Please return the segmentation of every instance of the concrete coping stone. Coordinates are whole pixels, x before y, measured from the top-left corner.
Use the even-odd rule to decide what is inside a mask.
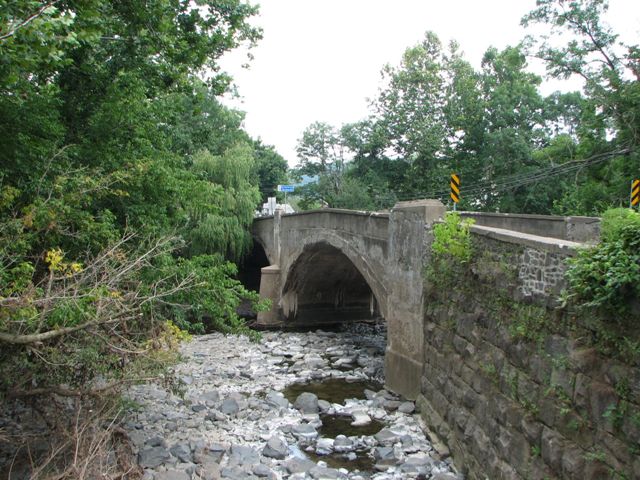
[[[387,211],[382,211],[380,212],[372,211],[354,210],[331,208],[324,208],[292,213],[282,214],[282,217],[292,217],[299,216],[322,213],[337,213],[358,216],[366,216],[375,218],[388,219],[391,214]],[[268,216],[254,217],[254,222],[268,220],[273,220],[274,216],[269,214]]]
[[[540,236],[509,230],[491,227],[476,225],[472,225],[470,229],[472,233],[494,239],[510,243],[527,246],[538,249],[555,253],[560,253],[568,255],[575,255],[577,249],[586,246],[586,244],[549,237]]]
[[[602,220],[598,217],[578,216],[563,216],[553,215],[531,214],[508,213],[494,212],[484,212],[462,211],[458,211],[459,214],[464,217],[483,217],[506,218],[514,218],[535,219],[560,222],[563,223],[568,221],[574,223],[583,223],[587,224],[598,223]]]
[[[380,212],[359,210],[355,210],[332,208],[325,208],[321,209],[318,209],[292,213],[282,214],[282,217],[289,217],[306,215],[322,213],[337,213],[347,215],[360,216],[364,216],[378,218],[389,218],[389,213],[384,212]],[[274,218],[272,217],[261,217],[264,218]]]

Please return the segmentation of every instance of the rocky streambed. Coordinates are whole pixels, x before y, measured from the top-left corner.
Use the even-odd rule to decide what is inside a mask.
[[[343,332],[318,331],[306,333],[266,332],[258,344],[243,337],[229,336],[217,333],[198,337],[182,346],[184,361],[175,368],[186,389],[183,396],[177,396],[154,384],[134,386],[127,395],[138,406],[125,424],[147,480],[240,479],[416,479],[451,480],[464,478],[452,469],[450,460],[437,453],[423,432],[413,403],[402,400],[382,387],[385,340],[383,325],[352,324]]]

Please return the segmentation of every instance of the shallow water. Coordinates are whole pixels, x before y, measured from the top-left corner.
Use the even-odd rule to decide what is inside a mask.
[[[318,431],[322,437],[331,438],[335,438],[339,435],[352,436],[363,436],[361,435],[371,436],[376,434],[386,425],[376,420],[372,419],[371,423],[363,426],[352,426],[351,423],[353,420],[351,416],[337,415],[321,415],[322,425]]]
[[[304,452],[305,455],[311,460],[315,462],[322,461],[326,462],[329,467],[338,469],[340,468],[344,468],[350,471],[373,472],[375,461],[365,450],[357,451],[355,453],[357,457],[351,461],[345,454],[339,453],[333,453],[329,455],[319,455],[313,452]]]
[[[319,399],[333,403],[344,404],[346,399],[365,399],[365,390],[378,391],[384,387],[381,383],[372,381],[364,381],[349,382],[343,378],[330,378],[322,381],[292,384],[283,391],[286,398],[293,403],[300,394],[306,392],[314,393]],[[379,432],[386,425],[374,419],[368,425],[360,426],[352,426],[353,417],[345,415],[331,415],[321,414],[322,425],[318,430],[321,437],[336,439],[337,435],[354,436],[371,436]],[[374,472],[374,460],[366,450],[356,450],[356,459],[349,459],[345,453],[334,452],[328,455],[319,455],[312,451],[302,453],[314,462],[322,460],[331,468],[345,468],[351,471]]]
[[[326,380],[314,382],[292,384],[283,390],[285,396],[292,404],[301,393],[307,392],[314,393],[319,399],[334,403],[343,404],[345,400],[350,398],[365,399],[364,389],[378,391],[383,388],[382,384],[372,381],[363,381],[349,382],[342,378],[331,378]]]

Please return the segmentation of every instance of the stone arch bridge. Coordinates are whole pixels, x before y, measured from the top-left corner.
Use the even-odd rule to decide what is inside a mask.
[[[387,321],[388,338],[385,359],[385,374],[387,387],[409,398],[415,398],[419,392],[424,359],[424,270],[429,261],[433,224],[442,220],[446,208],[437,200],[399,202],[389,213],[328,209],[292,214],[277,213],[272,217],[256,219],[253,225],[254,240],[264,249],[269,265],[261,269],[260,295],[272,300],[272,310],[258,314],[258,323],[264,326],[281,326],[290,324],[370,318],[381,316]],[[594,218],[462,213],[475,218],[474,233],[551,252],[569,249],[594,235]],[[527,284],[532,288],[553,288],[553,282],[534,281],[543,274],[532,272],[536,277]]]

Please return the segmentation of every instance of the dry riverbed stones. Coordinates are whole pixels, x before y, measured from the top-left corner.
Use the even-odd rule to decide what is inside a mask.
[[[341,333],[319,331],[307,333],[268,332],[259,343],[252,343],[247,338],[215,334],[201,336],[182,346],[184,362],[176,367],[176,373],[183,383],[184,395],[178,396],[154,384],[133,386],[127,395],[139,408],[132,410],[125,425],[145,473],[145,480],[289,479],[293,480],[374,479],[379,480],[412,479],[463,479],[453,469],[449,459],[442,460],[423,433],[412,402],[406,402],[380,387],[361,390],[361,394],[352,396],[349,387],[364,382],[382,382],[385,338],[380,326],[354,324]],[[321,386],[326,383],[328,388],[291,395],[291,385],[312,381]],[[345,385],[346,395],[339,396],[340,385]]]

